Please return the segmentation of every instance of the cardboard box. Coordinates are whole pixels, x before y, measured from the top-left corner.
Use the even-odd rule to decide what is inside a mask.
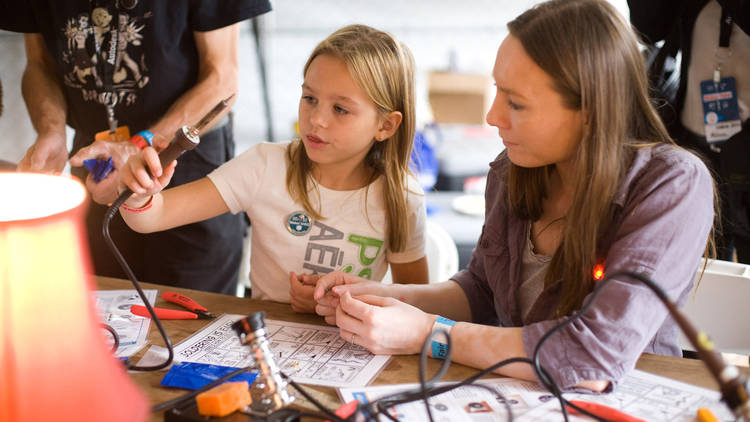
[[[491,77],[484,75],[469,74],[450,72],[429,72],[428,77],[429,101],[432,109],[434,120],[439,123],[484,124],[486,113],[491,103]]]

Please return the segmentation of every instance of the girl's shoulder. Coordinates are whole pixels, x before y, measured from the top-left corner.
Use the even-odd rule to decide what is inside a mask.
[[[243,161],[262,162],[268,164],[281,164],[285,165],[287,151],[291,142],[260,142],[250,147],[239,156]]]

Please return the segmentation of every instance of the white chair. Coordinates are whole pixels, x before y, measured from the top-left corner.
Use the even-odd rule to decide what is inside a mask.
[[[718,260],[710,260],[696,288],[688,298],[683,310],[689,319],[700,331],[704,331],[712,339],[715,346],[720,352],[750,355],[750,265]],[[694,350],[685,337],[681,335],[681,343],[684,350]],[[703,270],[703,259],[698,269],[698,278]]]
[[[250,267],[251,240],[252,236],[252,227],[248,227],[245,239],[243,245],[243,250],[239,272],[236,293],[236,297],[244,297],[249,288],[250,290],[251,284],[249,277]]]
[[[429,275],[429,283],[434,283],[448,280],[448,278],[454,275],[458,270],[459,259],[457,247],[454,241],[446,229],[434,222],[427,220],[425,224],[425,253],[427,260]],[[383,279],[383,283],[392,283],[392,277],[390,267]]]

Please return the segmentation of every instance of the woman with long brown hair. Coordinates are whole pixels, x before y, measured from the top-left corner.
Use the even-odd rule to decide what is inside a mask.
[[[454,361],[482,369],[510,357],[530,357],[543,334],[581,307],[601,276],[624,270],[648,274],[671,296],[682,303],[689,293],[712,226],[714,212],[712,206],[713,184],[707,169],[698,158],[674,145],[649,101],[646,74],[637,39],[626,20],[605,0],[554,0],[537,5],[508,24],[510,33],[499,47],[493,73],[498,92],[486,120],[497,128],[505,149],[490,166],[486,191],[486,216],[483,231],[469,266],[444,283],[421,286],[390,286],[373,284],[337,272],[322,278],[316,289],[317,312],[340,327],[342,336],[377,353],[417,353],[433,329],[450,329]],[[580,387],[602,391],[633,368],[641,352],[680,355],[676,326],[655,295],[635,280],[623,278],[610,281],[590,311],[549,339],[541,350],[540,361],[561,389]],[[530,365],[517,364],[498,369],[501,374],[527,379],[535,379]],[[433,339],[432,356],[441,357],[443,345]]]

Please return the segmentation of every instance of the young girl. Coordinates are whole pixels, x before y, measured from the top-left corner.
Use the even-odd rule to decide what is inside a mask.
[[[291,303],[296,311],[314,311],[312,294],[316,276],[302,276],[297,274],[319,274],[340,270],[371,280],[380,280],[390,264],[394,282],[428,280],[423,231],[425,217],[424,196],[408,167],[415,128],[413,61],[409,50],[388,34],[363,25],[352,25],[338,30],[317,46],[306,63],[299,107],[299,138],[289,143],[264,143],[255,146],[198,181],[160,192],[169,182],[176,163],[162,170],[156,150],[149,148],[130,159],[121,173],[121,182],[136,193],[124,204],[122,215],[129,226],[139,232],[159,231],[212,217],[228,211],[235,213],[246,211],[252,223],[251,270],[252,298]],[[146,165],[156,177],[148,178]]]
[[[510,33],[498,48],[493,74],[498,93],[486,118],[499,132],[506,149],[490,166],[486,191],[486,213],[484,229],[468,267],[448,281],[422,286],[394,286],[369,284],[349,274],[333,273],[319,279],[314,296],[320,301],[316,311],[340,327],[342,336],[377,353],[418,353],[429,334],[440,327],[451,331],[454,361],[482,369],[511,357],[531,357],[542,336],[581,307],[597,282],[601,267],[605,276],[626,270],[650,275],[677,303],[684,303],[690,291],[714,220],[712,178],[699,158],[673,144],[649,101],[644,62],[631,27],[606,0],[555,0],[539,4],[508,24]],[[676,325],[654,293],[634,279],[619,276],[607,285],[584,317],[549,337],[541,349],[540,362],[562,390],[582,387],[598,391],[610,388],[633,367],[642,352],[680,356]],[[501,374],[528,379],[536,377],[528,364],[515,364],[498,369]],[[433,342],[431,350],[440,356],[441,344]]]

